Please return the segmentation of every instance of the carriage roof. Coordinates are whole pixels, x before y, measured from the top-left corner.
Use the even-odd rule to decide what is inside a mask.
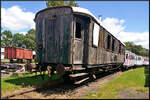
[[[73,13],[80,13],[88,15],[92,17],[96,22],[97,23],[103,27],[105,27],[101,24],[100,24],[99,20],[87,9],[78,7],[64,6],[58,6],[54,7],[48,8],[38,11],[40,12],[36,12],[38,13],[35,15],[35,17],[34,21],[36,19],[37,15],[41,12],[43,12],[43,11],[52,9],[57,8],[61,8],[66,7],[67,8],[71,8]],[[123,42],[116,37],[111,33],[111,35],[112,35],[117,39],[125,46],[126,46]],[[109,30],[108,32],[110,33]]]
[[[100,24],[99,20],[88,10],[84,8],[76,7],[72,7],[73,12],[76,13],[83,13],[89,15],[94,18],[95,21],[100,25],[104,27],[102,24]],[[118,39],[124,46],[126,45],[121,41]],[[113,34],[112,35],[116,38]]]

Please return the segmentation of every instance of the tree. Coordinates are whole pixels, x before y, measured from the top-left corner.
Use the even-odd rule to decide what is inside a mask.
[[[26,37],[32,39],[34,42],[35,40],[35,30],[33,29],[31,29],[27,32]]]
[[[28,50],[29,49],[35,50],[35,48],[36,44],[34,40],[31,39],[26,37],[26,39],[25,37],[23,42]]]
[[[35,30],[34,29],[30,29],[27,33],[25,37],[23,42],[26,46],[27,49],[30,49],[35,50],[36,45],[35,38]]]
[[[46,4],[47,8],[51,7],[60,6],[73,6],[78,7],[78,4],[73,1],[75,0],[71,0],[69,1],[47,1]]]
[[[132,51],[133,46],[134,48],[134,43],[132,42],[127,41],[129,42],[124,42],[126,46],[126,49],[130,51]]]
[[[126,46],[126,49],[138,55],[145,56],[149,56],[149,50],[144,48],[140,45],[137,45],[132,42],[127,41],[129,42],[124,42]]]
[[[70,0],[68,3],[69,6],[73,6],[78,7],[78,4],[73,1],[75,0]]]
[[[27,33],[28,34],[24,35],[19,33],[17,33],[13,35],[11,32],[12,31],[6,30],[3,32],[2,31],[1,37],[1,41],[2,39],[1,43],[1,47],[10,46],[12,46],[24,48],[35,50],[36,45],[35,38],[35,30],[34,29],[30,29]]]
[[[25,45],[23,41],[24,41],[25,36],[22,34],[17,33],[15,34],[14,35],[12,40],[13,44],[12,42],[13,45],[11,46],[20,47],[24,47]]]
[[[65,2],[67,1],[47,1],[46,4],[47,8],[57,6],[65,5]]]
[[[3,47],[7,46],[11,46],[12,44],[12,38],[13,36],[11,31],[7,30],[6,30],[2,32],[1,35],[1,46]]]
[[[27,33],[28,34],[35,34],[35,30],[34,29],[30,29]]]

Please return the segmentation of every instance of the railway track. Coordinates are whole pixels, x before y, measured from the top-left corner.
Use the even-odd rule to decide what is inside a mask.
[[[101,86],[105,84],[114,78],[118,75],[122,74],[124,72],[120,71],[111,71],[113,72],[109,71],[111,72],[104,72],[99,74],[95,74],[96,79],[90,80],[92,79],[88,79],[83,82],[79,84],[74,84],[66,83],[62,80],[57,81],[56,83],[48,84],[46,83],[37,88],[33,88],[29,90],[24,91],[16,93],[3,97],[1,98],[4,99],[9,99],[13,98],[17,96],[23,96],[27,99],[33,99],[33,97],[29,95],[26,95],[26,94],[34,92],[41,93],[47,91],[49,91],[50,94],[64,94],[68,93],[73,94],[78,91],[79,93],[76,94],[76,97],[80,97],[79,98],[85,95],[83,94],[85,93],[80,93],[80,90],[83,90],[81,89],[86,87],[84,86],[93,86],[91,85],[95,82],[99,82],[99,81],[101,82],[100,85]],[[54,99],[58,98],[56,97],[54,98],[52,99]],[[131,70],[135,70],[133,69],[128,69]],[[127,69],[126,71],[128,71]],[[85,92],[87,92],[86,90]]]
[[[114,74],[121,73],[123,72],[119,71],[117,73],[117,71],[115,72],[107,72],[99,74],[94,75],[96,76],[96,79],[90,80],[92,79],[88,79],[83,82],[80,84],[69,84],[65,83],[62,81],[57,81],[57,83],[55,83],[48,85],[47,84],[40,86],[42,87],[35,88],[28,90],[16,93],[3,97],[1,98],[4,99],[10,99],[20,95],[24,96],[26,98],[33,98],[27,95],[26,94],[34,92],[38,92],[40,93],[44,91],[51,91],[51,93],[59,93],[57,94],[62,93],[66,93],[71,91],[73,94],[73,91],[75,91],[79,89],[85,87],[83,86],[88,85],[95,81],[100,81],[101,79],[101,81],[105,80],[110,77],[114,75]]]
[[[53,81],[49,81],[45,83],[37,85],[38,86],[35,86],[32,88],[28,90],[23,91],[15,93],[12,94],[1,98],[4,99],[8,99],[14,97],[18,95],[24,95],[24,94],[36,91],[42,91],[48,89],[47,87],[52,88],[52,87],[56,87],[58,85],[63,83],[63,80],[61,79],[59,80]],[[41,76],[39,75],[35,76],[32,76],[29,78],[36,77],[38,76],[39,77]],[[49,83],[50,83],[50,84],[49,85]]]

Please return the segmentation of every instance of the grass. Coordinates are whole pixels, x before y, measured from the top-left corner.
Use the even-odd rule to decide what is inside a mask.
[[[10,63],[10,60],[8,59],[1,59],[1,63]],[[32,64],[36,64],[37,62],[36,63],[33,59],[31,63]],[[26,60],[23,60],[22,64],[26,64]],[[14,60],[13,63],[18,63],[17,60]]]
[[[57,74],[54,74],[53,76],[49,78],[48,75],[45,75],[44,80],[41,80],[43,79],[39,76],[35,77],[31,77],[31,76],[35,76],[35,74],[24,74],[21,76],[16,75],[18,74],[13,74],[13,75],[7,78],[5,78],[1,79],[1,89],[2,93],[5,92],[10,91],[8,92],[13,91],[14,91],[23,87],[28,87],[36,85],[42,83],[46,82],[50,80],[59,80],[60,78],[61,77]],[[39,72],[38,75],[40,74]]]
[[[9,60],[7,59],[1,59],[1,63],[9,63]]]
[[[137,92],[146,92],[146,89],[140,88],[142,89],[136,89]]]
[[[123,90],[127,88],[131,88],[136,90],[138,92],[143,92],[148,91],[148,87],[144,87],[145,83],[145,79],[144,68],[137,68],[137,69],[125,72],[120,76],[117,77],[113,80],[105,85],[97,91],[93,91],[89,93],[87,93],[87,95],[83,98],[86,99],[107,99],[105,98],[110,99],[114,99],[117,95],[119,90]]]

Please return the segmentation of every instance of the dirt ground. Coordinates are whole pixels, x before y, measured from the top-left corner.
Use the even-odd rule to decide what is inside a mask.
[[[1,78],[6,78],[11,76],[13,74],[11,73],[5,74],[1,73]]]
[[[119,91],[119,93],[116,98],[119,99],[149,99],[149,91],[145,92],[137,92],[136,90],[132,89],[124,89],[126,90]]]
[[[13,99],[19,99],[17,98],[27,99],[31,98],[32,99],[39,99],[37,98],[44,99],[79,99],[83,97],[89,92],[98,90],[98,89],[107,83],[112,80],[117,76],[121,75],[123,73],[120,72],[116,73],[110,76],[107,76],[103,78],[98,79],[92,82],[90,82],[81,86],[71,86],[66,88],[67,85],[67,83],[65,87],[64,85],[64,88],[58,88],[62,86],[58,86],[58,87],[53,89],[53,88],[48,89],[44,91],[38,91],[32,92],[17,96],[10,98]]]
[[[80,86],[76,85],[61,84],[56,86],[57,87],[49,87],[48,89],[44,90],[36,91],[28,93],[22,94],[24,95],[20,95],[10,98],[11,99],[79,99],[83,98],[86,94],[92,91],[95,91],[99,89],[107,83],[114,79],[116,76],[120,76],[122,73],[123,72],[118,72],[112,75],[97,79],[97,80],[90,82],[87,83]],[[124,89],[126,90],[119,91],[119,93],[116,97],[116,99],[148,99],[149,97],[149,92],[138,92],[134,89]],[[28,88],[31,89],[31,88],[32,87]],[[27,88],[26,89],[27,91]]]

